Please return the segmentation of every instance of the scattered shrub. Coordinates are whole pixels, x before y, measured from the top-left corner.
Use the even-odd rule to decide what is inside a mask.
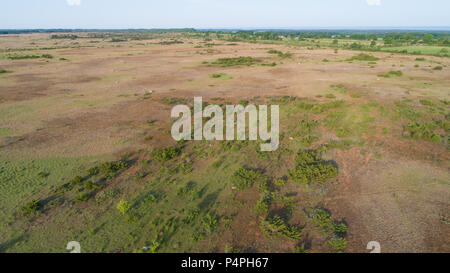
[[[131,207],[129,202],[125,200],[120,200],[120,201],[117,206],[117,208],[120,212],[123,216],[124,215],[129,211],[130,207]]]
[[[240,190],[252,187],[252,186],[257,180],[261,179],[262,175],[259,171],[255,170],[248,169],[241,167],[232,175],[232,182],[235,187]]]
[[[392,71],[392,70],[388,72],[383,74],[380,74],[377,76],[382,77],[388,78],[395,77],[399,77],[403,75],[403,72],[401,71]]]
[[[376,57],[375,56],[363,53],[356,55],[346,60],[348,61],[352,61],[356,60],[361,61],[377,61],[380,59]]]
[[[322,162],[320,154],[315,151],[308,151],[300,150],[295,157],[295,161],[297,166],[289,171],[289,178],[298,183],[309,183],[313,182],[320,183],[324,183],[328,179],[336,177],[338,174],[338,169],[331,164]]]
[[[423,99],[421,101],[420,99],[420,103],[423,105],[428,106],[436,106],[436,104],[435,104],[429,100]]]
[[[48,177],[50,174],[46,172],[40,172],[36,175],[38,175],[38,177],[43,179],[44,178]]]
[[[157,160],[161,162],[164,162],[172,159],[180,155],[181,151],[181,149],[180,148],[176,146],[171,146],[173,147],[169,147],[161,149],[157,149],[152,152],[152,156]]]
[[[344,238],[334,238],[328,242],[332,248],[335,252],[340,253],[344,252],[347,246],[347,240]]]
[[[91,194],[87,193],[83,193],[79,194],[79,195],[75,197],[75,201],[78,202],[84,202],[89,200],[91,196]]]
[[[294,226],[288,226],[280,217],[276,215],[276,216],[270,218],[266,218],[261,221],[260,227],[265,236],[268,237],[278,236],[280,235],[289,239],[291,239],[296,240],[300,238],[302,234],[302,229],[298,227]]]
[[[250,66],[255,64],[261,62],[261,60],[257,58],[249,57],[237,57],[235,58],[221,58],[211,63],[211,65],[216,66],[222,67],[241,66]]]
[[[40,214],[41,205],[39,200],[32,200],[24,205],[20,210],[20,213],[25,216],[36,216]]]

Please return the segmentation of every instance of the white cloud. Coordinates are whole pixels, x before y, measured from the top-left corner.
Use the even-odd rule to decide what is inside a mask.
[[[77,6],[81,5],[81,0],[66,0],[68,5],[71,6]]]
[[[381,0],[366,0],[368,5],[373,6],[380,6],[381,4]]]

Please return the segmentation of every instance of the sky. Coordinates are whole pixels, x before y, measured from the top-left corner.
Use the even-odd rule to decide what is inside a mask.
[[[450,0],[444,0],[1,0],[0,11],[0,29],[73,28],[125,29],[130,28],[303,28],[400,27],[420,27],[450,26]]]

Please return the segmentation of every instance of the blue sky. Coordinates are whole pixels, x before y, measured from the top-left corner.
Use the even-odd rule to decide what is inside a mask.
[[[444,0],[1,0],[0,11],[0,29],[23,28],[169,28],[184,27],[207,28],[257,28],[296,27],[393,27],[428,26],[450,26],[450,0]]]

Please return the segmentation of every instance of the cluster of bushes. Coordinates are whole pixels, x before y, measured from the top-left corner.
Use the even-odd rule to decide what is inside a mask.
[[[356,55],[346,60],[347,61],[352,61],[356,60],[361,61],[377,61],[380,59],[374,56],[369,54],[362,53],[357,55]]]
[[[403,72],[401,71],[390,71],[385,73],[379,74],[377,75],[380,77],[390,78],[393,77],[399,77],[403,75]]]
[[[197,200],[201,198],[203,194],[203,190],[199,189],[196,189],[196,184],[193,182],[189,182],[184,186],[179,188],[177,194],[177,196],[181,196],[180,197],[184,196],[188,196],[191,201],[193,201]]]
[[[152,153],[153,158],[161,162],[164,162],[172,159],[179,156],[181,152],[181,148],[178,146],[171,146],[173,147],[168,147],[160,149],[155,149]]]
[[[299,130],[299,134],[303,136],[309,135],[313,133],[314,129],[319,125],[319,122],[315,120],[309,120],[311,121],[303,120],[299,122],[299,127],[298,125]]]
[[[227,151],[225,150],[237,151],[241,149],[241,148],[246,146],[249,143],[246,141],[220,141],[220,145],[222,150]]]
[[[20,212],[21,215],[26,216],[36,216],[40,214],[41,205],[39,200],[32,200],[21,207]]]
[[[50,36],[51,39],[69,39],[74,40],[78,38],[78,36],[73,34],[55,34]]]
[[[296,240],[300,238],[302,234],[302,228],[294,226],[290,226],[285,223],[278,215],[274,215],[276,216],[264,218],[261,222],[260,227],[263,233],[266,237],[281,236],[291,239]]]
[[[219,79],[232,79],[232,77],[224,73],[217,73],[209,75],[210,78]]]
[[[0,74],[12,73],[12,71],[4,70],[5,69],[0,69]]]
[[[329,163],[324,163],[319,153],[315,151],[300,150],[295,157],[296,167],[290,170],[288,174],[290,179],[296,182],[301,183],[309,183],[313,182],[320,183],[324,183],[328,179],[332,178],[337,177],[338,171],[336,167]]]
[[[192,223],[199,215],[200,213],[200,209],[196,206],[192,207],[191,207],[186,210],[184,215],[183,222],[183,223],[188,224]]]
[[[41,58],[52,59],[53,57],[53,56],[49,54],[35,55],[20,55],[17,54],[13,55],[9,55],[7,58],[11,60],[15,60],[30,59],[37,59]]]
[[[185,43],[182,41],[176,40],[173,40],[169,41],[162,41],[157,44],[164,45],[170,45],[177,44],[181,44]]]
[[[103,163],[98,166],[91,168],[87,170],[88,176],[86,177],[76,176],[69,182],[62,185],[55,190],[55,193],[61,194],[73,190],[76,186],[80,190],[96,191],[100,190],[104,188],[104,184],[95,183],[87,179],[99,174],[103,175],[103,179],[107,180],[113,178],[126,169],[130,167],[126,162],[122,161],[115,161],[113,162],[107,162]],[[75,199],[78,201],[85,201],[90,198],[93,194],[81,194]]]
[[[160,98],[160,102],[164,104],[171,105],[182,104],[186,104],[187,102],[187,100],[183,98],[176,98],[166,97],[161,99]]]
[[[276,54],[281,58],[290,58],[292,57],[292,53],[288,52],[284,53],[281,51],[271,49],[266,53],[272,54]]]
[[[260,171],[249,169],[242,167],[241,166],[232,176],[232,182],[235,187],[240,190],[252,187],[255,182],[262,179],[263,175]]]
[[[346,248],[347,242],[345,238],[348,231],[348,228],[345,222],[337,222],[332,220],[331,214],[327,211],[323,209],[313,209],[311,216],[312,221],[325,232],[331,232],[331,239],[327,242],[335,252],[344,252]]]
[[[211,65],[216,66],[222,67],[241,66],[250,66],[260,62],[262,61],[258,58],[248,57],[244,57],[240,56],[242,57],[228,58],[222,58],[218,59],[215,61],[211,62]]]
[[[436,106],[436,104],[435,104],[431,101],[429,100],[424,99],[420,100],[420,102],[422,105],[429,106]]]
[[[267,214],[269,211],[270,206],[274,198],[274,193],[267,193],[263,195],[262,195],[260,199],[257,202],[255,206],[255,211],[258,213],[263,214]]]
[[[440,135],[434,132],[435,129],[437,129],[437,125],[433,123],[427,123],[421,124],[417,122],[413,123],[409,123],[404,129],[404,136],[409,137],[416,140],[420,140],[420,139],[437,143],[441,143],[442,139]]]

